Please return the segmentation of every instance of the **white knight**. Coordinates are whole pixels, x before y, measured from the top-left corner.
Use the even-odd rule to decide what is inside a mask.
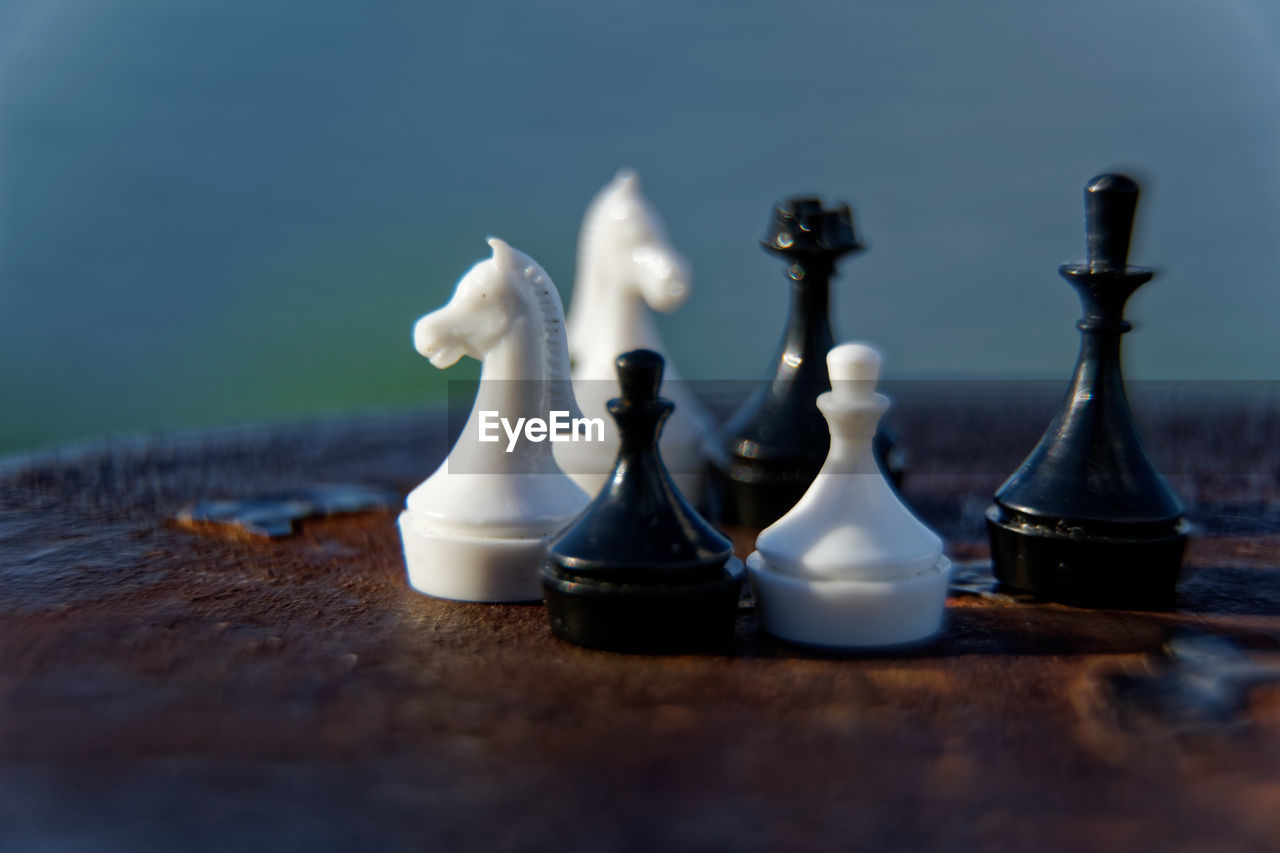
[[[677,405],[661,437],[661,454],[680,491],[696,506],[703,495],[702,442],[712,422],[698,401],[686,390],[659,336],[652,311],[671,313],[684,304],[690,293],[689,263],[669,244],[663,222],[642,194],[634,171],[623,170],[592,199],[584,218],[579,239],[575,281],[568,320],[568,338],[575,391],[587,417],[605,417],[606,443],[558,444],[556,451],[565,471],[592,495],[602,487],[613,462],[618,440],[615,423],[606,414],[607,400],[618,396],[615,359],[624,352],[647,348],[664,356],[666,367],[663,394]]]
[[[535,261],[496,238],[489,239],[493,258],[478,263],[460,280],[449,304],[421,318],[414,327],[414,347],[441,370],[467,355],[483,362],[477,397],[466,426],[441,467],[410,493],[399,521],[410,584],[420,591],[441,598],[476,601],[521,601],[541,598],[538,570],[549,539],[584,509],[589,497],[557,466],[550,441],[481,440],[481,421],[500,416],[515,424],[521,419],[553,420],[558,413],[581,417],[572,392],[561,300],[550,278]]]

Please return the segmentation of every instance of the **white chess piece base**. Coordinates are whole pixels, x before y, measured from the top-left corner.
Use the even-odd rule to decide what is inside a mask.
[[[400,514],[399,523],[409,582],[414,589],[434,597],[472,602],[515,602],[540,600],[542,596],[539,567],[545,556],[549,537],[526,539],[505,539],[444,534],[419,524],[408,509]]]
[[[951,565],[945,555],[930,569],[905,578],[889,580],[815,579],[780,573],[771,569],[758,552],[753,552],[746,561],[749,579],[756,599],[761,627],[768,633],[788,641],[802,644],[845,649],[881,647],[919,642],[930,638],[941,630]]]

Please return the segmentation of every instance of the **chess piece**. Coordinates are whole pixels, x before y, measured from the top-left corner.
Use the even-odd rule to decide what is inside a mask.
[[[1122,314],[1129,295],[1154,276],[1152,270],[1126,265],[1138,187],[1128,176],[1109,174],[1094,179],[1085,190],[1088,261],[1061,266],[1060,274],[1079,292],[1084,315],[1077,325],[1082,337],[1075,373],[1062,407],[1022,466],[1001,487],[987,513],[995,574],[1003,583],[1048,599],[1085,606],[1162,607],[1171,604],[1189,530],[1179,503],[1146,454],[1131,416],[1121,372],[1120,340],[1131,327]]]
[[[854,234],[851,211],[847,205],[826,210],[817,198],[793,198],[775,207],[769,230],[762,242],[764,249],[787,260],[792,292],[788,324],[772,366],[772,378],[751,395],[707,444],[709,504],[711,516],[724,524],[763,528],[780,517],[802,496],[827,457],[828,427],[814,401],[831,387],[823,359],[834,345],[829,317],[829,284],[839,258],[865,248]]]
[[[872,450],[878,422],[889,406],[889,399],[876,392],[881,356],[869,346],[852,343],[833,348],[826,358],[833,389],[818,396],[817,406],[829,426],[830,450],[819,473],[797,504],[776,522],[761,532],[746,563],[764,631],[795,643],[847,649],[888,646],[919,642],[934,635],[941,629],[950,568],[939,537],[910,512],[887,481]]]
[[[489,239],[493,257],[477,264],[460,280],[450,303],[418,320],[414,330],[415,348],[441,370],[467,355],[483,361],[479,389],[471,414],[452,450],[436,472],[411,492],[399,520],[409,580],[414,589],[437,597],[473,601],[521,601],[541,598],[538,571],[550,537],[566,526],[588,503],[588,496],[558,468],[549,441],[509,441],[499,428],[494,441],[495,417],[517,424],[519,418],[548,420],[550,411],[579,415],[573,396],[560,297],[548,276],[536,262],[496,238]]]
[[[640,350],[621,354],[616,360],[622,397],[608,402],[622,439],[607,484],[580,516],[552,542],[541,574],[551,629],[559,637],[584,646],[624,651],[679,651],[723,646],[731,642],[744,569],[740,560],[732,556],[732,542],[710,526],[687,502],[673,483],[659,452],[659,434],[675,404],[657,396],[663,369],[663,357],[652,351]]]
[[[615,425],[605,416],[608,401],[615,396],[615,359],[623,352],[639,349],[654,350],[666,358],[664,393],[677,407],[663,428],[661,442],[662,456],[679,490],[696,506],[702,500],[704,478],[702,444],[713,428],[710,418],[679,377],[664,348],[652,312],[673,313],[685,303],[691,290],[688,262],[670,244],[663,221],[641,193],[636,173],[623,169],[592,201],[583,220],[579,241],[575,283],[567,323],[575,393],[584,413],[605,420],[605,442],[562,443],[555,451],[564,470],[591,495],[601,490],[611,469],[619,442]]]

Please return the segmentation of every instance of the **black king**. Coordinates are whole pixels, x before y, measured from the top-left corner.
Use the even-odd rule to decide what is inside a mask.
[[[1146,453],[1130,413],[1121,371],[1120,341],[1132,327],[1122,316],[1127,299],[1154,275],[1150,269],[1126,265],[1139,188],[1132,179],[1111,173],[1092,180],[1085,190],[1088,261],[1061,266],[1060,274],[1078,291],[1085,314],[1078,324],[1081,346],[1074,377],[1062,407],[1027,460],[998,491],[987,515],[995,575],[1001,582],[1043,598],[1084,606],[1160,608],[1171,606],[1189,529],[1180,504]]]

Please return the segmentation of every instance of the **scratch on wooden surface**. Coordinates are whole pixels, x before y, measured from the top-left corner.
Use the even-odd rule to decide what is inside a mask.
[[[393,509],[400,503],[400,495],[387,489],[353,484],[307,486],[285,492],[219,500],[206,500],[184,508],[173,518],[178,525],[198,531],[214,530],[275,539],[291,536],[296,532],[298,523],[306,519],[378,509]]]

